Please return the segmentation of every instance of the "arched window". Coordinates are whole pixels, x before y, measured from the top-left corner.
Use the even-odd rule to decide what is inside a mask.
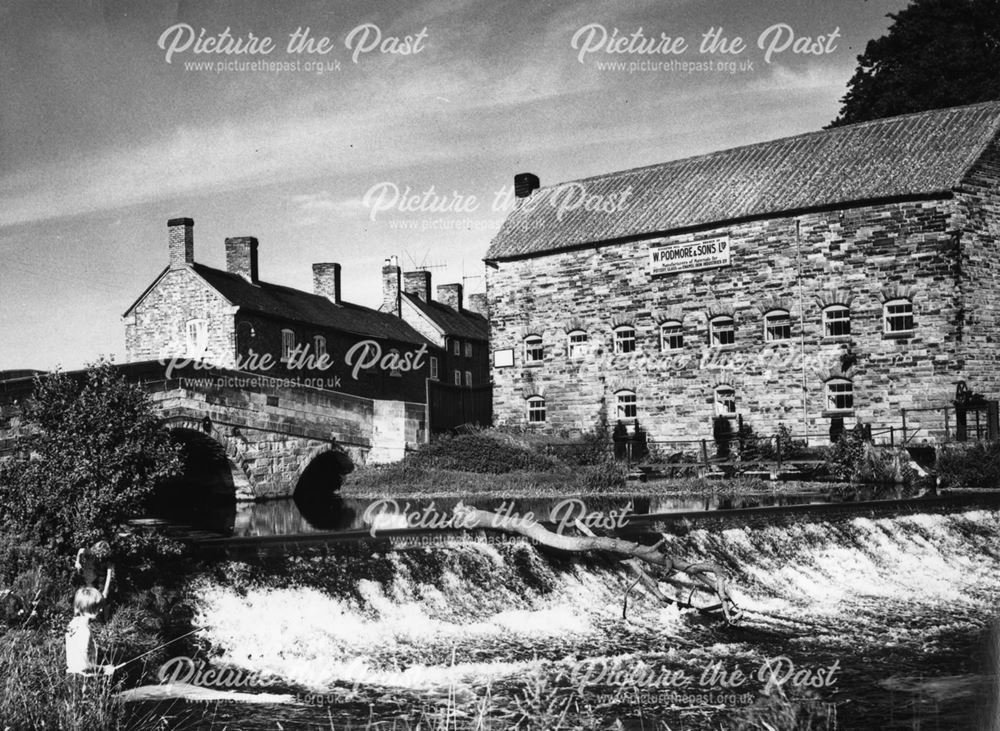
[[[823,309],[823,331],[825,337],[849,336],[851,333],[851,326],[850,311],[847,306],[839,304],[834,304]]]
[[[636,392],[629,390],[622,390],[615,393],[616,401],[616,418],[621,419],[633,419],[637,418],[637,401]]]
[[[622,325],[614,329],[614,351],[616,354],[631,353],[636,351],[636,333],[634,328],[629,325]]]
[[[902,333],[908,333],[914,330],[913,306],[911,301],[907,299],[894,299],[886,302],[883,307],[884,315],[884,331],[887,334]]]
[[[837,378],[826,381],[826,403],[827,411],[849,411],[853,409],[854,405],[854,392],[852,380]]]
[[[781,309],[776,309],[766,313],[764,317],[764,334],[766,342],[771,342],[787,340],[791,339],[791,323],[789,311]]]
[[[589,342],[589,337],[588,333],[582,330],[574,330],[568,333],[568,354],[570,358],[577,358],[584,357],[587,353]]]
[[[525,363],[538,363],[542,361],[544,357],[544,350],[542,336],[534,335],[530,335],[524,338],[524,359]]]
[[[527,398],[527,420],[529,424],[540,424],[546,422],[546,403],[544,398],[538,395]]]
[[[681,350],[684,344],[683,329],[682,323],[678,321],[667,321],[662,323],[659,328],[660,338],[660,347],[662,351],[672,351]]]
[[[326,337],[318,335],[314,337],[314,355],[318,359],[327,354],[327,346]]]
[[[717,416],[730,417],[737,414],[735,389],[730,386],[725,385],[717,386],[714,392],[714,396],[715,412]]]
[[[729,345],[734,344],[735,340],[735,324],[734,319],[730,316],[718,316],[711,319],[709,325],[709,344],[714,347]]]

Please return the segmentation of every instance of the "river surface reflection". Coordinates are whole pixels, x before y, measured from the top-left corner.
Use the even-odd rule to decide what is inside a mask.
[[[162,515],[178,528],[185,527],[231,537],[280,536],[359,530],[417,527],[433,527],[431,521],[445,519],[460,502],[464,504],[514,517],[557,522],[563,519],[593,515],[595,521],[602,519],[617,520],[628,516],[746,509],[751,508],[819,504],[841,501],[827,490],[792,494],[741,495],[607,496],[568,496],[541,498],[503,498],[490,495],[474,495],[462,498],[398,498],[393,501],[334,496],[309,500],[290,498],[258,502],[200,506],[192,512]],[[851,496],[855,500],[868,500],[875,495],[861,492]],[[882,498],[897,498],[902,494],[878,494]]]

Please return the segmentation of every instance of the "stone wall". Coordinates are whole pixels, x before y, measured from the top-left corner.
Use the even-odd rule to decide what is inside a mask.
[[[1000,152],[995,139],[968,176],[956,196],[958,204],[953,226],[961,233],[961,252],[960,281],[964,305],[961,322],[964,329],[961,357],[964,361],[969,390],[995,396],[1000,390],[1000,276]]]
[[[236,309],[188,267],[168,269],[143,298],[130,315],[124,318],[125,328],[126,353],[129,361],[140,361],[157,359],[164,355],[203,355],[218,363],[230,363],[235,356],[236,339],[234,321]],[[186,324],[193,319],[204,319],[207,323],[207,348],[203,354],[188,353]]]
[[[587,429],[618,419],[616,393],[626,389],[636,393],[638,422],[655,438],[680,440],[712,437],[716,386],[735,388],[737,412],[759,433],[770,434],[782,423],[798,434],[828,435],[833,412],[828,409],[826,380],[843,377],[854,383],[854,409],[841,415],[848,429],[857,419],[879,428],[900,427],[900,410],[944,405],[953,398],[955,381],[967,377],[959,353],[963,310],[959,285],[959,247],[953,224],[957,202],[948,195],[939,199],[877,204],[747,222],[681,234],[500,262],[487,268],[492,350],[514,349],[514,367],[493,369],[495,422],[525,425],[527,396],[543,395],[547,409],[545,429]],[[726,267],[661,275],[651,275],[649,244],[703,240],[728,235],[732,262]],[[896,298],[912,299],[915,327],[911,337],[900,338],[883,333],[883,303]],[[822,309],[836,303],[851,308],[851,336],[824,337]],[[791,339],[765,342],[764,314],[776,308],[790,312]],[[708,345],[710,317],[731,315],[737,328],[733,346]],[[670,353],[660,348],[658,324],[671,319],[683,324],[684,348]],[[908,416],[909,426],[922,428],[918,441],[944,429],[941,415],[919,412]],[[636,329],[636,352],[615,355],[613,329],[626,324]],[[526,364],[523,341],[528,334],[541,335],[545,350],[541,364]],[[581,358],[568,357],[568,334],[573,329],[589,334],[589,352]]]

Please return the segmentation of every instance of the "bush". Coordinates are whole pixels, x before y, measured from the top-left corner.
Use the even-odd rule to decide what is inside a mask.
[[[953,486],[988,488],[996,488],[1000,483],[1000,443],[980,443],[963,443],[947,445],[938,451],[937,460],[938,473],[944,485]]]
[[[881,483],[900,482],[906,484],[912,483],[915,475],[905,450],[878,448],[869,440],[861,424],[843,434],[830,449],[827,458],[827,467],[832,473],[841,478],[852,482],[871,483]]]
[[[486,474],[502,474],[521,470],[538,471],[550,471],[558,465],[553,458],[540,454],[520,445],[479,432],[451,437],[443,437],[425,446],[404,459],[407,467],[444,469]]]
[[[115,542],[120,524],[139,512],[156,483],[176,474],[180,468],[179,449],[161,426],[147,395],[140,386],[128,383],[107,360],[90,366],[81,377],[58,372],[36,377],[33,397],[25,404],[24,419],[31,432],[19,440],[19,451],[28,458],[9,460],[0,466],[0,524],[61,555],[72,555],[76,549],[102,539]]]

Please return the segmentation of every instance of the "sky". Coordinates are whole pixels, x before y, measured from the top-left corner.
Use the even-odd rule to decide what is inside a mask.
[[[394,254],[405,269],[428,267],[434,283],[463,282],[468,293],[484,290],[484,256],[509,207],[514,174],[532,171],[546,185],[820,129],[833,119],[866,41],[882,35],[907,0],[657,0],[556,2],[513,0],[439,0],[346,2],[241,0],[0,0],[0,369],[76,367],[104,356],[125,361],[122,315],[167,264],[167,219],[194,218],[195,260],[224,269],[224,238],[255,235],[260,241],[260,279],[310,290],[312,262],[341,262],[344,299],[376,308],[381,300],[381,264]],[[725,43],[703,48],[704,35],[714,29]]]

